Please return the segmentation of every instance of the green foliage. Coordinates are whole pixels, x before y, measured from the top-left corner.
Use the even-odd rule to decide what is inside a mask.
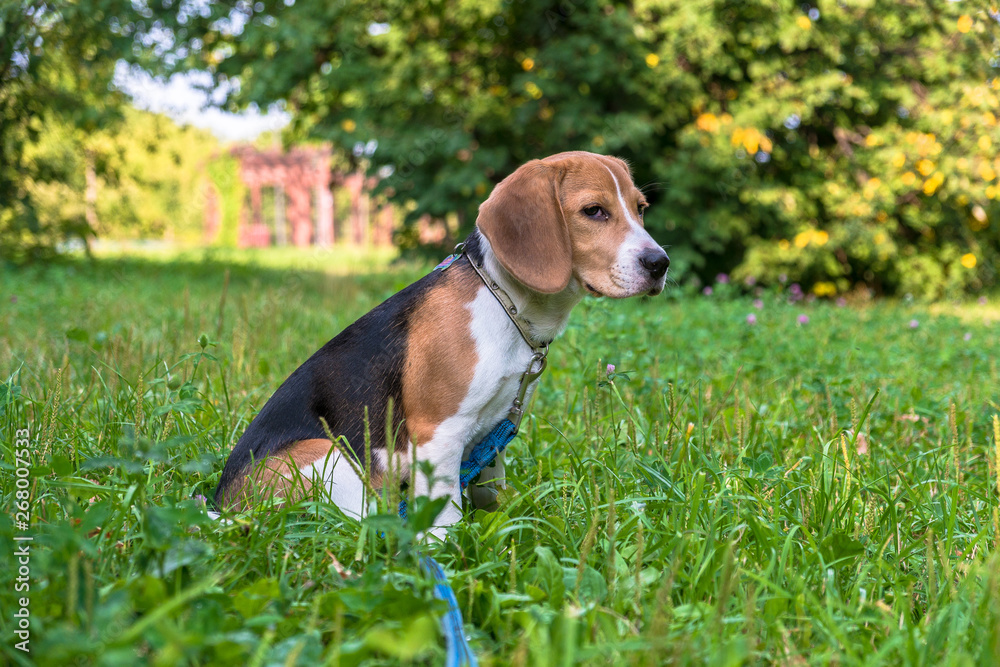
[[[379,149],[363,160],[373,170],[395,168],[382,187],[415,218],[457,212],[464,230],[472,226],[477,206],[494,184],[525,160],[572,148],[612,153],[628,158],[654,204],[646,221],[659,238],[674,245],[675,265],[693,269],[704,278],[738,267],[738,275],[772,283],[785,273],[826,295],[863,283],[880,290],[934,296],[996,285],[1000,243],[996,112],[1000,82],[991,63],[997,56],[1000,15],[982,5],[898,3],[883,7],[869,1],[800,3],[788,1],[666,0],[620,3],[593,0],[443,3],[439,0],[334,3],[268,0],[243,7],[245,28],[237,35],[217,27],[201,37],[212,47],[191,55],[187,64],[211,67],[222,79],[238,77],[242,84],[232,103],[286,101],[295,111],[290,137],[324,138],[349,151],[376,139]]]
[[[763,291],[757,308],[728,285],[708,297],[671,293],[664,299],[583,302],[558,344],[521,434],[508,451],[509,490],[498,513],[469,513],[434,555],[447,569],[477,654],[496,664],[822,664],[859,665],[989,664],[1000,651],[1000,562],[997,558],[997,431],[1000,344],[992,332],[1000,312],[995,303],[933,307],[896,303],[839,308],[825,302],[791,302],[784,291]],[[367,664],[442,664],[443,650],[436,623],[441,610],[414,559],[413,525],[405,526],[387,509],[358,523],[317,499],[220,523],[208,520],[198,495],[210,496],[226,456],[250,419],[287,374],[328,338],[420,273],[412,269],[341,277],[319,272],[334,263],[317,258],[317,271],[289,273],[264,264],[220,263],[201,257],[170,264],[120,259],[1,273],[0,348],[0,536],[9,545],[15,533],[13,433],[30,428],[32,655],[18,653],[8,633],[1,644],[11,664]],[[15,609],[12,549],[0,551],[0,608]],[[228,269],[228,297],[219,300]]]
[[[105,238],[161,238],[165,235],[190,241],[200,240],[202,236],[205,179],[204,166],[219,149],[219,144],[209,133],[191,128],[180,128],[166,116],[125,108],[120,122],[111,129],[83,133],[64,123],[56,116],[48,116],[35,141],[25,146],[24,160],[38,172],[58,174],[57,178],[30,179],[24,183],[24,189],[34,208],[43,228],[58,229],[61,221],[84,218],[87,203],[85,175],[88,165],[93,169],[93,235]]]
[[[120,130],[104,139],[104,146],[108,152],[108,180],[99,186],[97,205],[98,236],[114,238],[161,238],[166,235],[180,240],[199,241],[203,236],[203,218],[206,181],[204,167],[222,147],[209,132],[189,127],[179,127],[170,119],[161,115],[127,109]]]
[[[240,214],[246,198],[246,189],[240,177],[240,168],[239,161],[231,155],[221,153],[206,164],[206,170],[213,186],[218,196],[220,220],[220,229],[216,243],[224,247],[236,248],[238,241],[238,235],[240,219]]]
[[[389,165],[396,171],[381,185],[408,209],[410,222],[427,213],[441,218],[456,211],[466,231],[474,221],[476,209],[495,183],[517,165],[533,157],[570,148],[590,147],[592,137],[607,135],[606,151],[639,150],[656,131],[647,109],[631,109],[631,101],[638,98],[643,82],[634,76],[621,76],[647,53],[633,34],[630,14],[622,8],[609,12],[593,2],[571,5],[568,18],[543,2],[454,2],[398,2],[342,3],[297,2],[291,8],[280,2],[265,2],[238,36],[215,30],[205,41],[214,47],[202,54],[220,76],[239,77],[243,84],[234,102],[288,100],[296,110],[289,136],[323,138],[351,152],[357,142],[379,142],[369,165],[373,172]],[[371,26],[389,21],[388,33],[372,34]],[[548,69],[534,68],[533,61],[548,63]]]
[[[736,275],[773,281],[785,273],[826,294],[863,282],[880,289],[930,297],[996,284],[1000,226],[994,143],[1000,140],[996,119],[1000,85],[991,64],[1000,28],[989,12],[952,3],[937,7],[873,6],[868,3],[819,3],[816,10],[787,3],[743,3],[737,6],[700,3],[713,19],[695,23],[690,15],[642,13],[669,47],[656,48],[662,63],[684,60],[683,79],[692,90],[692,119],[677,132],[679,155],[664,178],[684,191],[678,217],[690,220],[702,239],[701,245],[743,260]]]
[[[83,179],[83,172],[73,172],[71,166],[58,158],[40,165],[25,157],[25,150],[53,121],[65,125],[52,131],[62,139],[75,142],[93,132],[110,129],[121,119],[118,112],[125,99],[110,87],[116,57],[131,47],[131,37],[113,33],[106,21],[111,11],[128,3],[115,0],[94,0],[56,5],[35,0],[16,0],[0,5],[0,259],[18,261],[51,256],[57,243],[72,237],[84,239],[92,234],[81,208],[70,205],[53,207],[46,213],[40,212],[31,187],[77,183]]]
[[[122,58],[149,65],[164,48],[158,37],[185,24],[202,25],[200,16],[183,18],[185,8],[154,9],[128,0],[82,0],[70,3],[17,0],[0,3],[0,260],[22,261],[52,257],[58,244],[70,239],[87,240],[97,234],[125,237],[161,235],[168,226],[180,237],[193,238],[200,223],[202,194],[198,165],[214,150],[215,142],[203,132],[178,129],[166,118],[127,109],[127,99],[112,85],[116,64]]]

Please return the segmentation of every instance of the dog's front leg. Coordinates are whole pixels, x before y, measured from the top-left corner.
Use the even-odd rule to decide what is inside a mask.
[[[448,527],[461,519],[461,491],[459,479],[463,448],[449,442],[432,440],[417,447],[416,455],[418,464],[414,484],[414,496],[427,496],[433,499],[447,498],[448,502],[434,521],[434,527],[429,533],[442,540]],[[424,463],[430,464],[430,473],[426,474]]]

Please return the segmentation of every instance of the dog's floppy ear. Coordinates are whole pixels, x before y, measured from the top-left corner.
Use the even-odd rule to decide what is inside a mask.
[[[482,234],[487,238],[500,263],[519,281],[533,290],[544,293],[556,293],[566,288],[572,276],[572,248],[567,225],[559,197],[559,189],[563,174],[561,169],[534,159],[522,166],[496,186],[488,199],[480,206],[477,225]]]

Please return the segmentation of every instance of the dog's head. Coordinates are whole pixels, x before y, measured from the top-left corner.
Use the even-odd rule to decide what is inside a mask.
[[[537,292],[554,293],[564,290],[574,278],[592,294],[619,298],[643,294],[655,295],[662,291],[669,262],[667,255],[643,227],[643,213],[647,205],[644,195],[633,183],[628,165],[620,159],[586,152],[566,152],[526,163],[499,184],[480,207],[477,225],[490,244],[499,261],[518,281]]]

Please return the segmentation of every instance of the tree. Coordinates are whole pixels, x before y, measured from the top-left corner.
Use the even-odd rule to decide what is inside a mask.
[[[106,19],[109,10],[126,3],[106,0],[95,0],[55,5],[40,1],[16,0],[0,6],[0,189],[0,258],[18,260],[48,256],[58,242],[70,236],[85,238],[91,233],[83,210],[69,207],[58,221],[42,220],[28,188],[35,183],[66,182],[74,177],[58,159],[40,164],[26,158],[25,149],[50,123],[60,122],[84,135],[110,127],[119,120],[119,110],[124,98],[109,87],[113,74],[116,54],[131,46],[131,38],[115,34]],[[65,139],[76,140],[76,136],[67,135]]]
[[[118,209],[106,212],[106,224],[117,224],[149,204],[149,190],[137,197],[135,191],[144,182],[141,173],[155,156],[124,155],[121,130],[126,123],[127,97],[113,86],[114,71],[121,58],[153,69],[173,67],[177,56],[172,47],[187,39],[187,24],[204,34],[208,20],[194,4],[163,2],[155,9],[140,0],[82,0],[55,3],[38,0],[8,0],[0,5],[0,260],[20,261],[52,257],[58,244],[70,238],[89,239],[98,231],[100,206],[111,202],[94,198],[101,188],[117,188]],[[158,131],[144,124],[141,116],[132,115],[129,131]],[[156,180],[158,174],[148,174],[146,186]],[[160,180],[160,192],[168,186]]]
[[[668,198],[676,212],[677,227],[692,235],[708,268],[721,269],[739,263],[738,277],[775,281],[783,274],[802,281],[823,295],[847,290],[856,283],[928,297],[996,282],[1000,233],[995,174],[1000,168],[993,145],[1000,139],[995,120],[1000,82],[991,66],[998,35],[997,15],[955,3],[864,3],[821,3],[817,6],[765,2],[731,3],[705,1],[695,3],[651,2],[638,8],[638,17],[653,35],[660,62],[678,64],[674,90],[690,102],[691,114],[675,131],[676,147],[657,171],[673,186]],[[661,85],[650,92],[663,98],[672,92]]]
[[[220,150],[220,144],[207,132],[178,126],[167,117],[126,107],[110,129],[85,133],[58,118],[49,118],[39,131],[35,140],[24,146],[24,160],[41,173],[53,174],[59,177],[26,180],[22,187],[33,205],[41,228],[57,228],[63,220],[85,219],[88,233],[107,238],[159,238],[166,235],[191,241],[201,239],[204,207],[205,166]]]
[[[230,101],[237,105],[284,100],[294,112],[290,138],[329,140],[384,177],[381,187],[410,212],[410,222],[425,213],[439,218],[456,211],[466,232],[474,221],[476,208],[498,181],[524,160],[572,147],[594,147],[601,150],[637,154],[656,132],[639,77],[618,75],[643,64],[646,51],[634,33],[631,14],[623,7],[607,9],[598,3],[559,6],[535,2],[397,1],[368,3],[264,2],[204,36],[203,65],[211,68],[223,83],[238,79],[241,84]],[[238,35],[224,27],[235,23],[244,26]]]

